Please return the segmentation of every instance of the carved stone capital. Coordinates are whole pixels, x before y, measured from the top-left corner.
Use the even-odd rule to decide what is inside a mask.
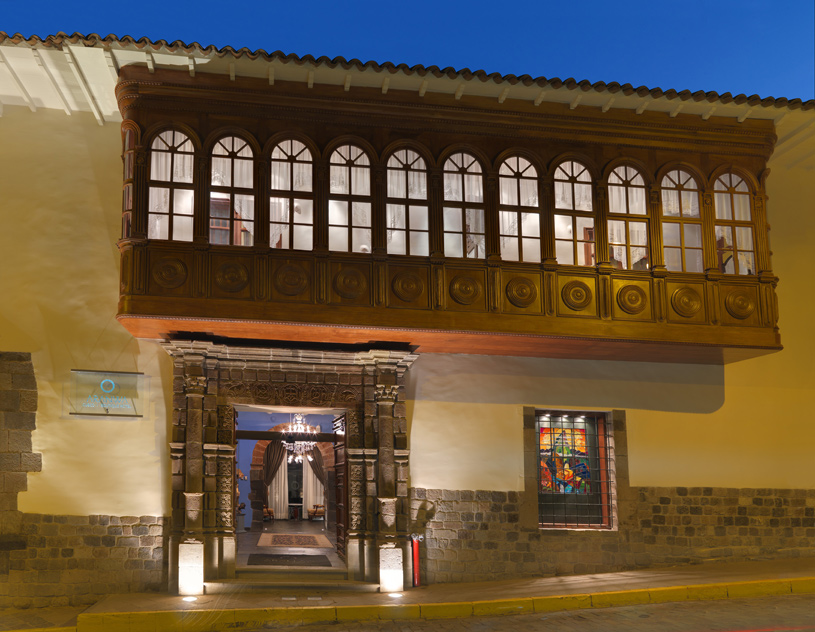
[[[399,388],[397,385],[376,385],[375,390],[375,396],[377,403],[384,404],[394,404],[398,398]]]
[[[185,378],[184,384],[186,395],[196,397],[203,397],[205,393],[207,385],[207,377],[199,376],[193,377],[189,376]]]

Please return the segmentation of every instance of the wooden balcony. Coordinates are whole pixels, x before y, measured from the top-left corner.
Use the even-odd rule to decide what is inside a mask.
[[[135,337],[159,339],[181,334],[289,342],[364,344],[372,342],[407,343],[422,352],[464,353],[614,360],[707,363],[726,363],[780,350],[773,280],[759,277],[668,273],[656,278],[651,272],[557,266],[550,270],[534,264],[489,264],[477,261],[391,256],[374,260],[371,254],[314,253],[219,246],[198,247],[171,242],[122,240],[120,321]]]

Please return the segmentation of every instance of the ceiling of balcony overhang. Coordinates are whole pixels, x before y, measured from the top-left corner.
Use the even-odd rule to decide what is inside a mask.
[[[727,117],[742,122],[748,119],[774,120],[778,141],[770,165],[785,168],[815,169],[815,100],[794,99],[669,90],[626,84],[565,80],[554,78],[491,74],[480,71],[356,61],[352,60],[305,57],[244,49],[206,47],[199,45],[141,39],[58,34],[44,39],[0,33],[0,116],[3,106],[24,106],[31,110],[60,109],[69,115],[75,112],[91,112],[100,124],[121,122],[114,91],[120,67],[138,63],[150,69],[183,69],[193,77],[200,73],[265,79],[273,86],[276,82],[300,82],[310,87],[318,84],[342,86],[348,93],[359,87],[427,94],[448,95],[452,102],[466,103],[467,96],[495,99],[496,106],[522,99],[537,105],[544,102],[567,104],[571,109],[590,107],[606,112],[616,110],[662,112],[670,116]]]

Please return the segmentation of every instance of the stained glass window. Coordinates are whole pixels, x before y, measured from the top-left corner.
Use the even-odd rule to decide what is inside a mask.
[[[543,412],[538,414],[539,458],[539,521],[542,526],[585,527],[610,527],[610,498],[609,443],[605,416],[597,413]]]

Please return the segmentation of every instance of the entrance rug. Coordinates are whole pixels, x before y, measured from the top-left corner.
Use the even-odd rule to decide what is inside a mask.
[[[289,555],[267,554],[250,554],[248,557],[248,565],[277,566],[321,567],[332,567],[329,559],[324,555]]]
[[[264,533],[260,535],[257,546],[262,547],[297,547],[320,548],[333,548],[331,542],[323,535]]]

